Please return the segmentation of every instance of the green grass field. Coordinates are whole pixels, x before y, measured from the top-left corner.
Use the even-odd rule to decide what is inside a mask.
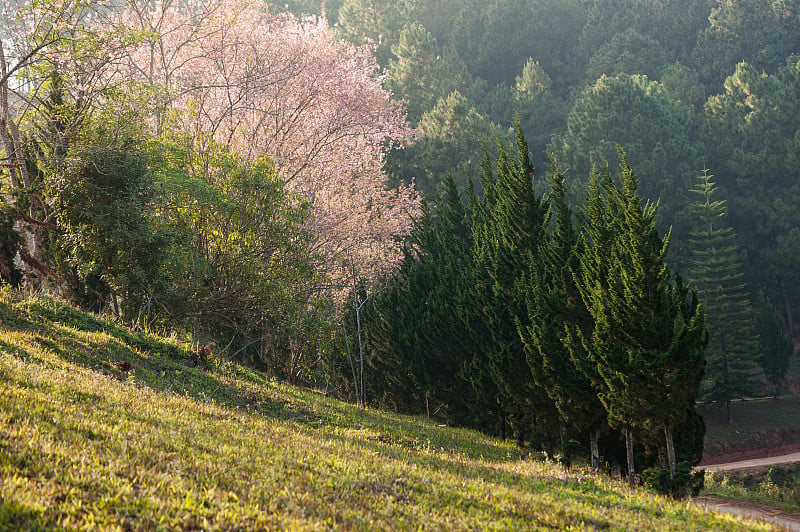
[[[515,447],[471,431],[439,427],[425,419],[400,416],[338,402],[315,393],[271,382],[259,373],[217,358],[203,368],[191,368],[181,363],[189,353],[179,342],[136,333],[46,298],[26,298],[4,290],[0,294],[0,530],[250,530],[273,529],[318,530],[520,530],[543,529],[692,530],[768,530],[770,526],[704,511],[687,501],[673,501],[576,467],[569,471],[531,456],[522,456]],[[109,363],[118,360],[129,361],[134,369],[124,374]]]

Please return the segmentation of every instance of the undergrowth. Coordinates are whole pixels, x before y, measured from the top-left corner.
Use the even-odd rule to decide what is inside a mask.
[[[707,472],[705,482],[705,493],[728,498],[758,502],[780,507],[784,511],[800,514],[800,464],[791,464],[770,467],[758,470],[734,472]]]

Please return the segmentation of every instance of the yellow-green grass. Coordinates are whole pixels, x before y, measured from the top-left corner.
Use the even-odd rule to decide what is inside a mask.
[[[711,495],[732,499],[756,502],[769,505],[800,516],[800,464],[786,464],[743,471],[707,473],[705,481],[705,493]]]
[[[44,297],[26,298],[8,291],[0,292],[0,530],[69,530],[98,529],[149,530],[360,529],[427,530],[564,529],[718,530],[769,529],[768,525],[707,512],[689,502],[673,501],[578,468],[569,471],[522,453],[514,447],[471,431],[437,426],[425,419],[361,409],[314,393],[272,382],[259,373],[217,358],[202,368],[188,368],[181,361],[189,353],[177,342],[127,330]],[[127,360],[135,368],[127,375],[108,365],[111,360]]]

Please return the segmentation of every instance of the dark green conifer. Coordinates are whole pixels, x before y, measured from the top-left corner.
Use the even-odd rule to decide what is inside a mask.
[[[444,193],[436,198],[433,209],[424,204],[423,214],[417,222],[400,268],[388,287],[376,296],[369,329],[370,360],[374,369],[371,373],[379,379],[377,393],[384,402],[404,411],[438,416],[446,421],[489,429],[492,415],[496,415],[495,395],[476,394],[473,385],[485,391],[485,383],[476,378],[470,367],[476,350],[467,329],[468,317],[476,313],[472,269],[472,236],[469,217],[452,175],[444,178]]]
[[[522,132],[518,129],[515,161],[501,144],[495,172],[486,164],[483,177],[484,197],[476,209],[476,221],[473,226],[475,248],[476,288],[482,307],[485,326],[472,332],[481,343],[482,364],[499,389],[500,401],[504,406],[510,424],[516,433],[519,441],[523,444],[527,432],[534,430],[542,435],[551,434],[556,411],[547,394],[537,386],[532,376],[515,322],[515,317],[528,316],[521,286],[529,279],[530,258],[539,256],[549,209],[546,199],[534,191],[533,168]],[[544,448],[551,447],[545,437]]]
[[[760,352],[758,361],[763,370],[766,377],[773,387],[773,396],[777,400],[780,387],[787,372],[794,349],[793,341],[786,333],[783,317],[762,293],[759,312],[756,316],[755,327],[760,342]]]
[[[549,177],[552,182],[549,198],[554,226],[539,254],[529,256],[529,278],[522,288],[526,304],[527,316],[523,319],[518,318],[519,332],[524,344],[528,362],[535,382],[540,389],[545,390],[557,409],[561,420],[570,431],[580,437],[589,436],[591,464],[593,470],[599,470],[598,432],[606,425],[606,412],[597,396],[597,390],[578,365],[585,366],[586,352],[573,343],[577,365],[571,358],[567,335],[569,329],[577,327],[587,331],[590,327],[590,317],[576,287],[573,274],[578,270],[579,247],[578,234],[573,223],[571,210],[566,201],[565,177],[554,158],[551,158]]]
[[[655,221],[657,206],[648,202],[644,204],[638,194],[638,182],[621,149],[621,187],[616,185],[607,167],[601,175],[593,174],[586,214],[588,226],[584,234],[585,249],[581,259],[581,270],[576,279],[583,300],[593,320],[591,334],[576,330],[600,377],[600,398],[607,411],[609,423],[625,433],[629,482],[633,483],[635,469],[633,449],[634,432],[644,437],[663,430],[671,478],[675,475],[676,459],[672,430],[686,419],[686,407],[695,397],[702,377],[705,336],[703,312],[694,299],[687,305],[687,292],[679,279],[673,280],[665,261],[670,236],[659,237]]]
[[[742,396],[752,389],[751,377],[756,370],[755,359],[757,347],[752,326],[753,311],[747,291],[740,251],[736,244],[733,229],[726,224],[726,201],[715,198],[718,190],[710,174],[705,170],[697,187],[691,191],[701,198],[693,207],[697,221],[697,229],[691,233],[692,258],[689,265],[689,273],[692,284],[705,303],[708,315],[707,324],[711,338],[707,354],[707,377],[705,395],[707,399],[722,402],[726,405],[728,422],[732,424],[731,401]]]

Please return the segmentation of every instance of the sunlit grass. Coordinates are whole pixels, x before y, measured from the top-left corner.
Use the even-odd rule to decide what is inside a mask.
[[[40,298],[29,299],[5,291],[0,294],[0,530],[107,529],[162,530],[349,529],[517,530],[524,529],[715,530],[768,529],[765,525],[705,512],[689,502],[672,501],[578,468],[567,470],[523,453],[513,446],[471,431],[437,426],[427,420],[362,409],[314,393],[271,382],[260,373],[217,358],[203,368],[187,367],[182,360],[189,354],[179,342],[131,332],[115,324],[76,311],[56,301]],[[131,372],[122,373],[109,364],[124,359],[133,365]]]
[[[763,503],[780,508],[785,511],[800,515],[800,464],[787,464],[748,471],[706,473],[705,494],[733,499]]]

